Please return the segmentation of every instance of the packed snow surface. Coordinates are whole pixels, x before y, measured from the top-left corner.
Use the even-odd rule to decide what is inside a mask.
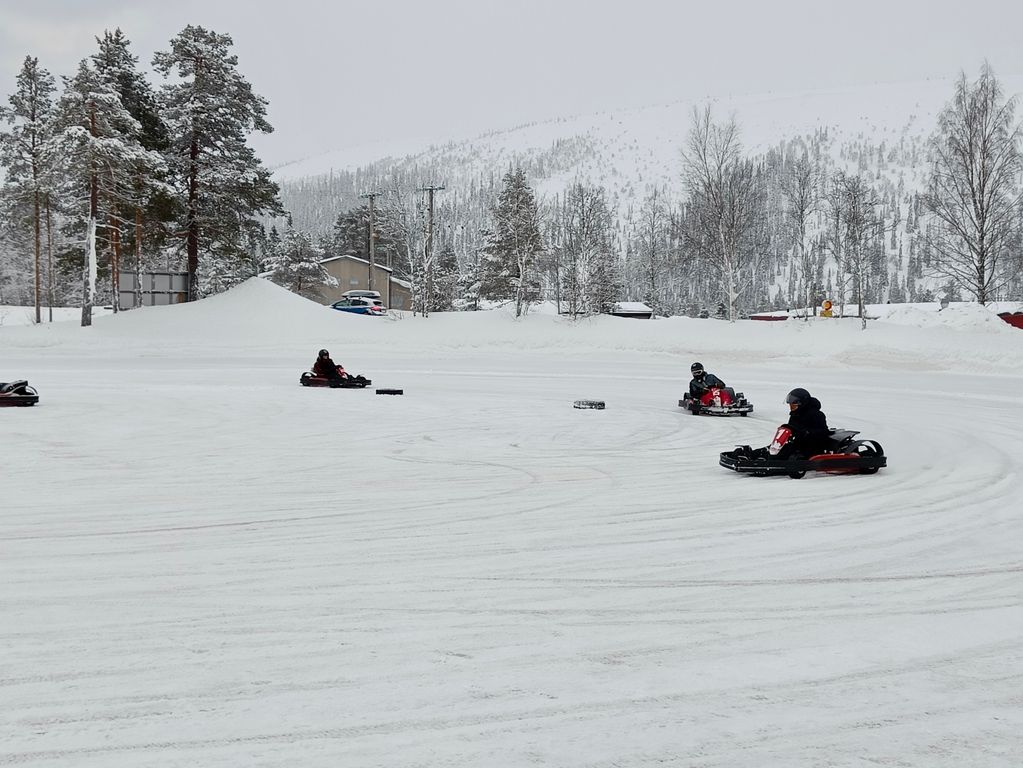
[[[831,321],[773,323],[597,318],[575,322],[542,312],[515,321],[507,310],[384,320],[334,312],[255,279],[227,294],[190,305],[139,310],[97,320],[91,330],[64,324],[0,328],[0,380],[27,378],[41,391],[38,407],[0,410],[0,724],[0,765],[76,768],[163,766],[796,766],[1018,766],[1023,747],[1023,437],[1023,332],[1002,323],[968,328]],[[739,477],[717,466],[717,453],[738,443],[765,444],[785,415],[784,394],[799,385],[820,398],[832,425],[858,429],[884,446],[892,465],[875,476]],[[757,409],[749,418],[694,417],[676,407],[694,359],[745,393]],[[351,371],[406,391],[402,398],[297,385],[321,346]],[[606,400],[605,411],[572,409],[580,397]]]

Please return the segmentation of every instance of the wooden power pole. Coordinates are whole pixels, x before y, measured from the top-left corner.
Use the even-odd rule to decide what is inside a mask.
[[[369,263],[368,290],[374,290],[375,266],[375,243],[376,239],[375,224],[375,198],[380,196],[381,192],[371,192],[360,195],[360,198],[369,199],[368,219],[369,240],[368,247]]]
[[[428,196],[428,208],[427,233],[424,254],[424,270],[423,281],[425,285],[425,290],[423,298],[423,315],[428,317],[428,309],[432,294],[432,263],[431,258],[433,247],[434,192],[444,190],[445,186],[428,185],[418,190],[422,192],[426,192]]]

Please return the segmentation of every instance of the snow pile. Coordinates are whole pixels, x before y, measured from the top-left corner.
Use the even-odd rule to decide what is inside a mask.
[[[0,329],[0,347],[50,346],[111,351],[137,347],[143,355],[160,355],[182,347],[196,350],[197,355],[233,353],[283,359],[306,358],[322,346],[332,350],[343,363],[356,352],[363,359],[387,355],[454,354],[469,356],[527,351],[569,356],[600,354],[607,358],[620,354],[707,358],[722,361],[844,366],[848,365],[950,370],[965,365],[1003,371],[1023,371],[1023,335],[984,308],[962,305],[939,312],[912,307],[888,308],[892,321],[871,321],[864,332],[856,318],[777,322],[741,321],[736,323],[683,317],[641,320],[599,316],[574,319],[556,314],[550,305],[516,319],[512,304],[489,311],[436,313],[427,318],[398,313],[382,319],[339,312],[300,297],[264,280],[254,278],[223,294],[187,305],[147,308],[98,319],[90,330],[68,323],[49,326]]]
[[[994,312],[980,304],[963,302],[950,305],[943,310],[934,305],[887,305],[891,308],[883,315],[883,320],[890,323],[920,327],[944,326],[962,330],[985,330],[997,333],[1012,332],[1012,328],[1007,324]]]

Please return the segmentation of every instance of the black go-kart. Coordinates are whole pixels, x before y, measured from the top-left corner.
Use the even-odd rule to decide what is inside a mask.
[[[311,372],[303,372],[300,377],[300,385],[310,387],[351,388],[365,388],[372,384],[371,380],[361,375],[354,376],[348,375],[342,378],[328,379],[327,377],[318,375]]]
[[[0,383],[0,407],[9,407],[32,406],[38,403],[39,397],[37,390],[33,387],[29,385],[27,380],[18,380],[10,383]]]
[[[765,448],[754,449],[747,445],[739,446],[734,450],[720,453],[719,465],[730,470],[759,477],[786,475],[794,479],[801,479],[808,471],[818,471],[833,474],[873,474],[887,465],[887,459],[880,444],[872,440],[855,440],[858,431],[831,429],[824,452],[809,456],[794,452],[787,454],[782,449],[792,438],[792,430],[785,424],[778,428],[771,444]]]

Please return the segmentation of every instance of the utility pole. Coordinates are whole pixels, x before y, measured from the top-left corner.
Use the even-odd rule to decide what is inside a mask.
[[[428,194],[428,208],[427,231],[424,258],[424,276],[425,292],[423,298],[423,315],[428,317],[428,309],[432,294],[432,263],[431,259],[433,246],[434,192],[444,190],[445,186],[428,185],[418,190]]]
[[[375,225],[375,198],[383,194],[379,192],[370,192],[360,195],[360,198],[365,198],[369,200],[369,218],[368,222],[369,236],[368,252],[369,258],[368,290],[374,290],[375,256],[375,242],[376,238]]]

